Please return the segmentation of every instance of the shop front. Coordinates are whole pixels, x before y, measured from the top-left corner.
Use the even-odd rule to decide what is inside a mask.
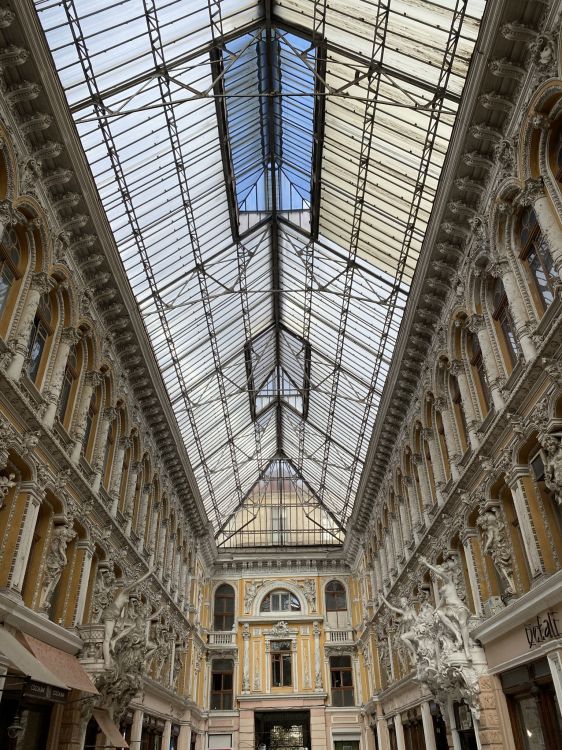
[[[512,733],[515,746],[518,750],[560,750],[562,743],[562,602],[560,598],[561,578],[558,574],[540,585],[474,630],[474,636],[480,639],[485,650],[489,671],[498,678],[501,692],[505,698],[505,710]]]

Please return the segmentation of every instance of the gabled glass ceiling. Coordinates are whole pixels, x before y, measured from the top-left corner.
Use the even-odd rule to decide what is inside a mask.
[[[294,504],[313,508],[323,533],[313,543],[339,542],[352,506],[406,301],[432,207],[484,7],[484,0],[354,0],[277,0],[36,0],[36,7],[117,244],[147,327],[218,543],[235,546],[247,537],[234,538],[262,497],[273,497],[281,475],[300,487]],[[270,513],[269,527],[286,523]]]

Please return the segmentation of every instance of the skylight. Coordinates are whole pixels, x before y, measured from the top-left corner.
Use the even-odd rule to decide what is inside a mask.
[[[339,538],[352,509],[408,295],[431,214],[485,4],[483,0],[354,0],[353,9],[347,0],[212,0],[121,0],[117,8],[106,0],[36,2],[38,14],[126,271],[165,383],[205,506],[221,544],[264,543],[274,521],[251,536],[247,526],[284,475],[289,506],[314,507],[315,545]],[[267,481],[269,466],[284,461]]]
[[[226,119],[224,125],[229,144],[236,208],[242,213],[309,211],[311,200],[314,133],[315,83],[315,48],[310,41],[277,27],[263,27],[224,43],[220,68],[222,73],[220,90],[227,104],[220,108]]]

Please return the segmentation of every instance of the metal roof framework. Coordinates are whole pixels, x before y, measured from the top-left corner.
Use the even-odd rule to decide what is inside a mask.
[[[307,489],[307,501],[325,509],[333,539],[339,544],[353,501],[451,134],[486,0],[355,0],[278,0],[35,0],[36,8],[182,432],[204,502],[217,534],[228,527],[230,540],[237,534],[232,521],[274,466],[290,466],[291,481]],[[253,170],[267,186],[268,203],[261,205],[243,193],[243,171]],[[296,187],[287,205],[276,183],[282,159]],[[258,36],[266,73],[253,68]],[[286,385],[272,390],[273,377]]]

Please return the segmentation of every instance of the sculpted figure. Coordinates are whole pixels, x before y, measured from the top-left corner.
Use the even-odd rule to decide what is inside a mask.
[[[115,595],[109,604],[103,610],[101,619],[104,625],[104,639],[102,648],[104,659],[104,664],[107,669],[111,668],[111,658],[112,642],[117,621],[118,621],[125,606],[129,601],[130,594],[141,582],[149,577],[152,573],[152,568],[139,579],[125,586],[119,591]]]
[[[453,636],[458,647],[463,648],[466,658],[470,660],[470,647],[468,625],[470,611],[459,596],[455,579],[456,565],[452,559],[439,565],[431,565],[424,556],[420,556],[421,562],[434,572],[439,581],[439,599],[434,615]]]
[[[51,598],[62,574],[62,572],[67,563],[66,549],[68,544],[76,535],[75,531],[70,525],[62,524],[54,527],[50,546],[45,565],[44,581],[41,599],[41,609],[45,610],[49,607]]]
[[[515,587],[511,559],[511,554],[506,536],[505,524],[500,515],[492,508],[481,512],[477,520],[477,525],[482,529],[482,548],[484,553],[490,555],[496,568],[507,584],[508,593],[515,593]]]
[[[245,612],[249,614],[258,589],[257,585],[253,582],[246,583],[245,591],[244,604]]]
[[[113,589],[115,582],[115,575],[112,568],[104,560],[98,568],[97,572],[96,583],[93,594],[92,613],[92,621],[96,623],[100,622],[104,610],[111,600]]]
[[[303,588],[304,594],[311,611],[316,611],[316,585],[314,579],[306,579],[303,584]]]
[[[547,434],[540,438],[540,443],[546,454],[546,458],[544,470],[544,480],[547,487],[554,495],[558,504],[562,504],[562,443],[554,434]]]
[[[399,640],[403,642],[407,649],[413,663],[417,661],[417,635],[415,626],[418,616],[414,607],[410,605],[406,597],[401,597],[399,601],[401,608],[395,607],[389,603],[381,592],[381,597],[383,601],[390,610],[400,615]]]

